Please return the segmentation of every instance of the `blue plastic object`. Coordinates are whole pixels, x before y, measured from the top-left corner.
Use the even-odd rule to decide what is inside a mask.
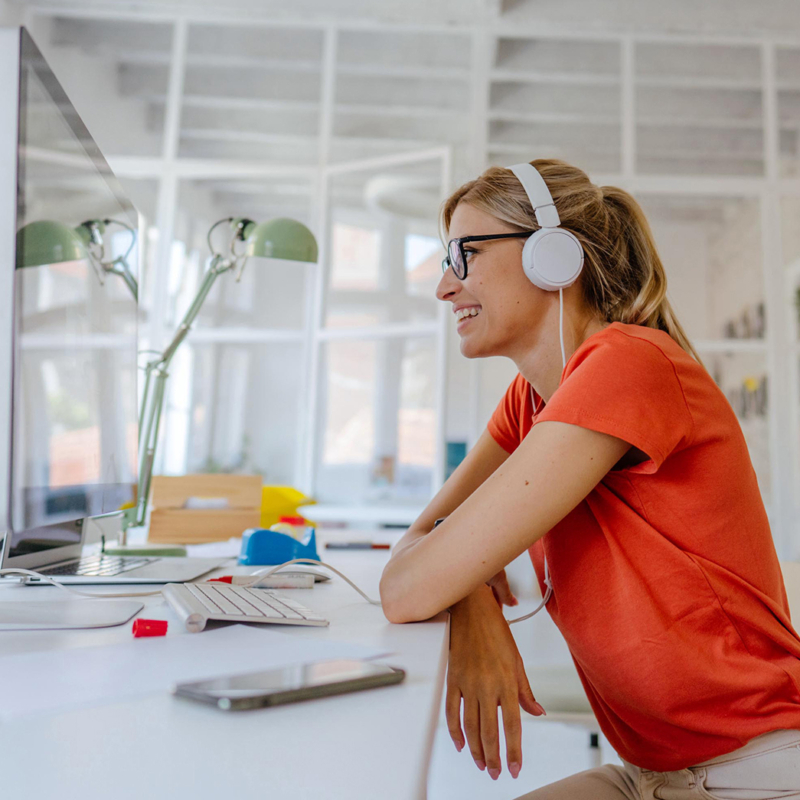
[[[316,545],[315,529],[309,526],[301,541],[287,534],[263,528],[252,528],[244,531],[240,556],[238,561],[240,565],[254,566],[261,565],[277,565],[294,559],[303,558],[319,560]]]

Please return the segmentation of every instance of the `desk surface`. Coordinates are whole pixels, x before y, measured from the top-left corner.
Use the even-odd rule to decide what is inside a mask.
[[[283,634],[358,643],[396,654],[380,660],[406,669],[406,680],[397,686],[256,711],[229,714],[163,695],[0,723],[0,783],[4,795],[51,796],[87,799],[242,797],[246,791],[270,798],[424,799],[428,765],[441,700],[448,646],[447,615],[422,623],[401,626],[388,623],[379,607],[369,605],[340,578],[307,590],[283,590],[331,620],[328,629],[279,627]],[[103,630],[1,633],[2,654],[131,641],[130,624]],[[322,551],[321,557],[338,567],[372,597],[378,598],[378,582],[388,551]],[[144,616],[157,610],[171,622],[171,632],[179,630],[179,622],[160,597],[145,598]],[[55,587],[4,590],[2,600],[34,592],[59,593]]]

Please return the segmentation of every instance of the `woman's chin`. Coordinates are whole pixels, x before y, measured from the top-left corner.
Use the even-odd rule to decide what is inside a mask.
[[[462,355],[467,358],[479,358],[491,356],[493,353],[487,351],[485,347],[481,347],[480,343],[474,340],[470,340],[469,336],[465,337],[462,337],[460,343],[460,351]]]

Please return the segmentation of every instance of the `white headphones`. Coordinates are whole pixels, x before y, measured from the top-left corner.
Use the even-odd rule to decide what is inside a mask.
[[[551,194],[543,178],[533,165],[525,162],[508,167],[523,186],[534,210],[539,229],[525,241],[522,254],[523,271],[535,285],[544,290],[555,291],[568,287],[576,281],[583,267],[584,253],[579,240],[570,232],[560,227],[560,218]]]

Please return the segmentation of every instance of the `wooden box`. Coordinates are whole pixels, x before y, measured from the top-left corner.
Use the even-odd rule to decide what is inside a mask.
[[[225,540],[242,534],[247,528],[260,527],[262,476],[215,474],[196,474],[183,476],[154,476],[152,484],[152,504],[148,540],[154,542],[192,544]],[[190,506],[208,506],[204,509]]]

